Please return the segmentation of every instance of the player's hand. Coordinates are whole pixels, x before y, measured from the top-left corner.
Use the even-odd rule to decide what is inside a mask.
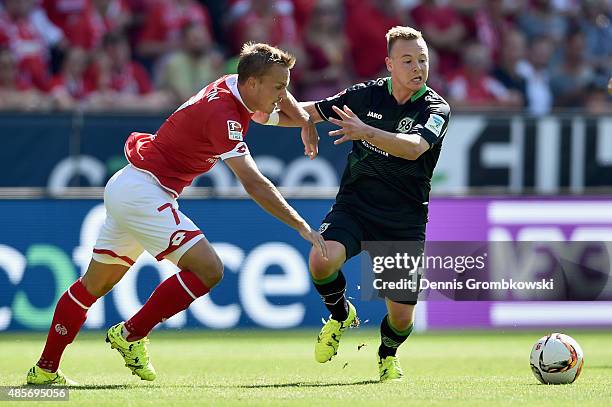
[[[312,160],[318,155],[318,147],[319,137],[315,122],[309,121],[307,125],[301,128],[301,138],[305,148],[304,153],[307,156]]]
[[[330,122],[342,127],[339,129],[328,132],[330,136],[343,136],[333,142],[337,145],[347,141],[360,140],[365,138],[368,127],[355,113],[351,111],[351,110],[346,104],[342,110],[336,106],[331,107],[339,115],[340,119],[329,118]]]
[[[302,237],[303,238],[311,243],[322,255],[325,260],[329,259],[328,258],[327,248],[324,240],[320,233],[311,229],[307,224],[304,228],[300,228],[299,232]]]

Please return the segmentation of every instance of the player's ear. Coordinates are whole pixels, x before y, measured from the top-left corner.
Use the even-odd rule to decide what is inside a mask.
[[[257,85],[257,78],[251,76],[249,77],[248,77],[246,82],[246,86],[251,89],[255,89],[256,83]]]
[[[390,57],[388,56],[386,57],[385,58],[385,62],[387,70],[390,72],[392,71],[392,61]]]

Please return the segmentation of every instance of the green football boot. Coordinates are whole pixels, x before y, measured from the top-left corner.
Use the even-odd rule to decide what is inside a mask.
[[[107,332],[106,342],[110,343],[112,349],[116,349],[122,356],[125,362],[125,366],[131,370],[133,375],[136,375],[143,380],[152,381],[156,378],[156,372],[150,361],[150,357],[148,352],[147,345],[149,341],[147,337],[141,339],[133,342],[129,342],[123,337],[122,332],[123,323],[118,323],[110,328]]]
[[[78,383],[66,377],[59,369],[55,372],[49,372],[35,365],[28,371],[26,381],[27,385],[47,385],[70,386],[74,386],[78,385]]]
[[[345,330],[350,327],[356,327],[360,324],[357,316],[355,307],[348,301],[348,315],[347,319],[341,322],[335,320],[330,317],[324,325],[319,334],[315,346],[315,358],[317,362],[324,363],[331,360],[337,353],[339,342]]]
[[[400,366],[398,356],[389,356],[383,359],[382,359],[377,355],[380,379],[380,382],[400,381],[403,380],[403,372]]]

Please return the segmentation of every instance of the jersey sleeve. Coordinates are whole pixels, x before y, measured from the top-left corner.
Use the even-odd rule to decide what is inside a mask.
[[[250,154],[249,150],[244,140],[244,134],[245,130],[240,118],[240,114],[229,107],[219,107],[209,120],[208,126],[205,131],[210,138],[212,146],[216,155],[223,160],[243,155]]]
[[[419,118],[417,123],[413,127],[410,133],[416,133],[427,141],[431,148],[442,140],[446,133],[450,116],[450,107],[445,103],[431,103]]]
[[[369,93],[369,83],[358,83],[340,92],[335,95],[315,103],[315,107],[322,119],[328,121],[331,116],[339,120],[337,113],[333,111],[333,106],[337,106],[341,109],[345,105],[355,112],[359,110],[359,107],[365,103],[369,98],[364,97]]]

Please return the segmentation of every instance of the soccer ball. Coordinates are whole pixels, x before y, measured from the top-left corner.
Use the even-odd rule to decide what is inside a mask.
[[[530,363],[531,369],[535,377],[543,384],[569,384],[574,382],[578,377],[582,371],[584,360],[584,355],[580,346],[574,339],[567,335],[560,333],[553,333],[539,339],[535,344],[532,349],[530,357]]]

